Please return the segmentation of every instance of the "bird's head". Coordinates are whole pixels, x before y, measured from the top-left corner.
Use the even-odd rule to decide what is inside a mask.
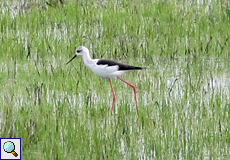
[[[79,46],[76,50],[76,55],[79,56],[83,56],[85,54],[89,54],[89,52],[88,48],[87,48],[83,46]]]
[[[80,56],[89,55],[89,51],[88,48],[87,48],[83,46],[79,46],[76,50],[76,55],[68,62],[66,64],[70,63],[72,60],[78,56]]]

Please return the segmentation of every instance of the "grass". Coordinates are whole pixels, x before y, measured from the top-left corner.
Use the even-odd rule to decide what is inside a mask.
[[[46,6],[44,2],[25,2],[30,5],[26,9],[20,5],[15,9],[15,2],[2,2],[0,18],[0,51],[0,67],[1,71],[0,80],[0,137],[8,138],[13,137],[22,138],[22,159],[84,159],[230,159],[229,104],[229,48],[230,24],[227,3],[214,1],[210,4],[199,4],[194,2],[190,5],[185,1],[167,1],[163,2],[141,1],[82,1],[69,1],[63,5]],[[140,117],[137,118],[132,90],[129,86],[117,80],[113,80],[116,96],[115,111],[111,116],[110,111],[112,96],[108,81],[97,77],[86,67],[80,57],[68,65],[64,65],[75,53],[75,48],[80,45],[84,45],[89,48],[94,58],[112,59],[134,65],[148,67],[143,71],[126,74],[123,78],[135,85],[137,89]]]

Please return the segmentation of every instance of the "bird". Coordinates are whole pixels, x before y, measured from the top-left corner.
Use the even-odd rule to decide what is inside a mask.
[[[114,109],[114,106],[116,98],[114,90],[112,84],[111,79],[117,78],[118,79],[130,86],[133,89],[137,115],[139,116],[138,106],[137,105],[136,88],[135,86],[121,78],[120,76],[121,76],[126,73],[131,71],[140,70],[144,69],[144,67],[139,67],[123,64],[112,60],[98,59],[92,59],[90,55],[89,50],[87,47],[83,46],[79,46],[76,50],[76,53],[73,58],[69,60],[66,64],[67,65],[68,64],[74,59],[78,56],[82,56],[84,63],[88,68],[98,76],[105,79],[108,79],[110,84],[111,89],[113,96],[113,100],[111,110],[111,115]]]

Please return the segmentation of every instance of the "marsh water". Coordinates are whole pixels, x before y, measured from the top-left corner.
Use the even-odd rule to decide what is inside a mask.
[[[227,19],[227,10],[228,3],[219,3],[215,1],[185,1],[181,2],[175,1],[164,2],[150,1],[133,3],[126,1],[116,1],[112,2],[96,1],[68,2],[64,5],[48,5],[42,2],[34,1],[6,1],[1,4],[1,42],[0,80],[1,84],[0,93],[0,137],[22,137],[23,159],[34,159],[34,155],[39,155],[41,159],[151,159],[230,159],[229,136],[229,90],[230,84],[229,49],[229,23]],[[112,95],[108,80],[99,78],[85,67],[80,56],[69,65],[64,65],[75,53],[75,48],[80,45],[86,45],[94,58],[112,59],[127,64],[146,67],[146,69],[129,73],[123,76],[124,79],[136,86],[140,115],[137,119],[132,88],[116,79],[112,80],[116,96],[115,111],[111,114]]]

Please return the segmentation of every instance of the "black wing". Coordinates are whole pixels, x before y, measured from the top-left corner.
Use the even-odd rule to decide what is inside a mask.
[[[98,65],[102,65],[115,66],[119,66],[119,69],[117,70],[139,70],[144,69],[142,67],[138,67],[127,65],[120,63],[110,60],[104,60],[102,59],[98,61],[97,64]]]

